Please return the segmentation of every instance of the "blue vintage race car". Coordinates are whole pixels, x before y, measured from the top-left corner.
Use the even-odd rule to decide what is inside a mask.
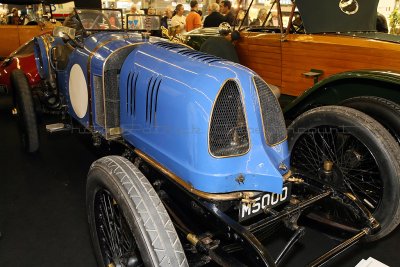
[[[87,210],[95,252],[100,266],[201,266],[212,262],[224,266],[273,266],[281,264],[306,230],[298,221],[305,217],[346,232],[348,238],[310,264],[320,265],[360,240],[376,240],[388,234],[398,225],[400,216],[399,197],[400,169],[398,144],[385,128],[364,113],[350,108],[333,106],[315,108],[300,115],[287,130],[278,101],[269,85],[253,71],[241,65],[154,37],[122,30],[122,13],[114,10],[77,10],[52,34],[35,38],[35,56],[39,73],[49,91],[56,95],[53,112],[61,118],[70,117],[72,121],[91,133],[95,144],[106,142],[124,147],[123,156],[107,156],[93,163],[88,174],[87,189]],[[25,148],[34,153],[39,147],[37,126],[31,92],[23,71],[15,70],[11,75],[17,98],[17,111]],[[277,258],[272,258],[265,246],[268,236],[278,223],[294,232]],[[289,148],[295,158],[311,169],[300,173],[290,169]],[[73,124],[64,122],[45,126],[50,132],[70,128]]]

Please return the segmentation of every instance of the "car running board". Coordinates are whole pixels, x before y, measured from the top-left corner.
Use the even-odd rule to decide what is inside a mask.
[[[50,133],[52,133],[64,131],[70,131],[71,129],[71,125],[62,123],[53,123],[55,124],[50,124],[46,125],[46,131]]]

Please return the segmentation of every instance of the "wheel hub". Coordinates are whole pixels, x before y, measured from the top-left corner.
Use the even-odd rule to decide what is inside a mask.
[[[108,266],[106,267],[135,267],[140,266],[140,262],[137,256],[131,256],[128,258],[114,257],[112,261],[113,261],[112,263],[108,264]]]
[[[341,170],[338,165],[334,164],[333,161],[329,160],[324,160],[323,165],[320,173],[320,177],[321,177],[323,181],[337,189],[341,189],[345,188],[344,180],[344,176]]]

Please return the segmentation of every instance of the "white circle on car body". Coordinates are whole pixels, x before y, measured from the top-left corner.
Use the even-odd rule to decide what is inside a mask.
[[[70,71],[69,82],[69,95],[73,110],[78,117],[82,119],[86,115],[87,111],[88,103],[88,92],[87,83],[82,69],[79,64],[74,64]]]
[[[340,8],[342,12],[348,15],[352,15],[358,12],[359,6],[357,0],[340,0],[339,4],[339,8]]]

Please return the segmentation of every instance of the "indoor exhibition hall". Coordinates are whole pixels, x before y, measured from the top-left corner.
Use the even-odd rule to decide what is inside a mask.
[[[109,267],[161,266],[166,267],[250,266],[287,267],[312,266],[375,267],[399,266],[400,210],[400,0],[74,0],[0,0],[0,267],[52,267],[56,266]]]

